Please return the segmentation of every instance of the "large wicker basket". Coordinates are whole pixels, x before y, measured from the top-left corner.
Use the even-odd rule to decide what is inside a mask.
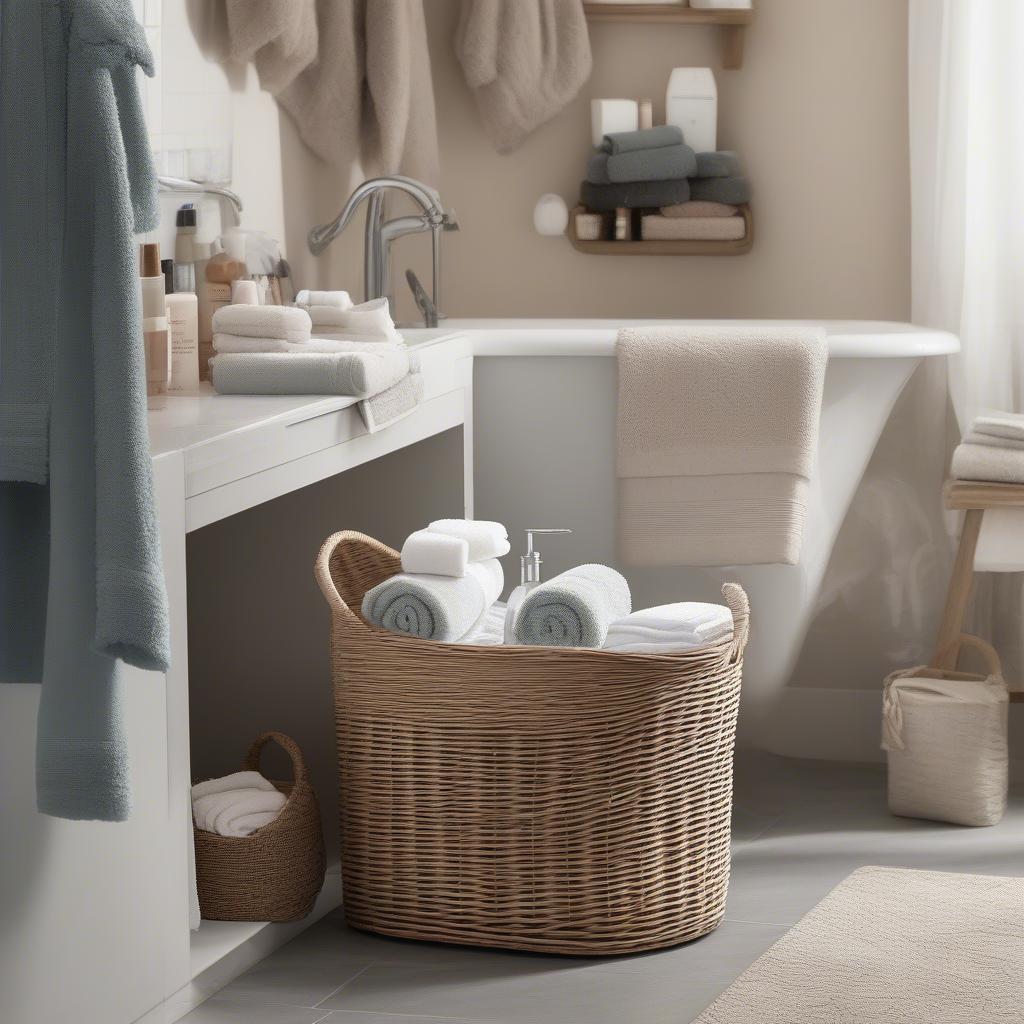
[[[242,768],[258,771],[261,751],[271,739],[281,746],[292,760],[293,782],[274,781],[274,785],[289,798],[274,821],[245,837],[228,837],[194,828],[197,888],[202,918],[210,920],[283,922],[301,919],[310,912],[324,882],[326,864],[321,821],[317,800],[301,750],[292,738],[278,732],[265,732],[253,742]]]
[[[734,639],[680,655],[654,656],[540,647],[487,647],[434,643],[375,629],[355,613],[366,590],[401,569],[397,552],[357,532],[340,532],[325,541],[316,563],[317,580],[332,610],[331,650],[341,793],[342,867],[346,918],[355,927],[406,938],[581,955],[629,953],[663,947],[705,935],[722,920],[728,884],[733,748],[748,618],[747,596],[733,583],[722,588],[735,619]]]

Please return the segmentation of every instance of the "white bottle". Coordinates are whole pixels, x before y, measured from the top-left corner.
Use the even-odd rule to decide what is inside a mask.
[[[684,142],[697,152],[715,151],[717,147],[717,88],[711,68],[686,67],[673,69],[666,90],[666,108],[665,124],[678,126],[683,134]]]
[[[198,302],[197,295],[193,292],[174,290],[174,265],[172,260],[164,260],[161,264],[165,277],[167,315],[169,335],[171,370],[171,378],[167,391],[172,394],[196,394],[199,387]]]
[[[516,615],[526,595],[541,582],[541,553],[534,549],[533,534],[569,534],[573,531],[566,529],[550,529],[530,528],[525,531],[527,536],[527,551],[521,558],[521,583],[513,590],[508,599],[504,623],[504,644],[514,644],[514,627]]]

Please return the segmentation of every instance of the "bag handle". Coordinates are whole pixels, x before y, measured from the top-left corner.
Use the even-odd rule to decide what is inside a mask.
[[[310,781],[309,772],[300,748],[294,740],[285,734],[275,731],[268,731],[257,737],[250,747],[244,763],[244,769],[258,771],[260,762],[261,753],[268,742],[275,741],[289,756],[292,766],[295,785],[309,785]]]
[[[987,663],[990,675],[1003,679],[1003,674],[1001,661],[997,652],[991,644],[979,637],[970,634],[962,633],[938,652],[932,662],[932,666],[939,666],[949,663],[955,668],[958,661],[961,648],[965,646],[973,648],[981,654]]]
[[[749,635],[749,600],[744,590],[739,584],[730,582],[723,585],[722,592],[733,618],[733,642],[730,655],[730,661],[735,662],[741,657],[745,649]]]

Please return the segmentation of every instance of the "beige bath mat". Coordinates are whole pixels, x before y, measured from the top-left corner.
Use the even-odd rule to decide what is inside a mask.
[[[1019,879],[865,866],[849,876],[744,973],[694,1024],[1020,1024],[1024,1019],[1024,881]]]

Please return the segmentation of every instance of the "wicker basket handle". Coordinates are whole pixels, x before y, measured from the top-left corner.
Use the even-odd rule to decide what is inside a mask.
[[[359,595],[388,576],[401,571],[399,553],[386,545],[358,531],[345,530],[331,535],[323,544],[316,559],[314,571],[318,584],[334,615],[350,624],[366,630],[366,624],[344,598],[338,584],[350,595]]]
[[[722,592],[727,604],[732,612],[733,620],[733,642],[730,660],[735,661],[741,657],[746,647],[749,635],[749,600],[744,590],[739,584],[730,582],[723,585]]]
[[[974,648],[982,655],[988,666],[989,674],[1002,680],[1003,674],[1001,661],[997,652],[991,644],[979,637],[970,634],[962,633],[937,653],[932,665],[940,665],[951,664],[955,670],[961,648],[965,646]]]
[[[291,761],[294,779],[296,787],[310,785],[309,771],[300,748],[294,740],[285,734],[275,731],[269,731],[260,735],[252,744],[245,759],[244,769],[258,771],[261,753],[266,744],[272,740],[278,744],[288,754]]]

